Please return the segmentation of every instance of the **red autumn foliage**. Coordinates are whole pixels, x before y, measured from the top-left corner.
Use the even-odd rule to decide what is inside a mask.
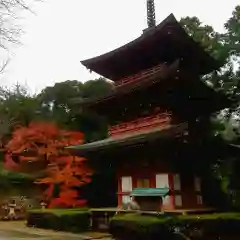
[[[33,122],[27,127],[20,127],[13,132],[12,138],[5,147],[6,152],[5,163],[6,167],[14,170],[31,172],[43,170],[46,176],[43,178],[37,180],[36,183],[48,185],[48,187],[44,194],[45,199],[49,201],[49,207],[64,207],[81,206],[87,203],[85,200],[79,200],[79,196],[78,191],[74,189],[74,187],[83,185],[91,181],[92,170],[87,166],[85,158],[72,156],[70,154],[65,148],[66,146],[73,145],[80,145],[83,141],[83,134],[79,132],[68,131],[59,129],[55,124],[49,123],[39,123]],[[53,196],[54,189],[54,185],[59,186],[59,196]]]
[[[67,187],[63,186],[60,192],[58,197],[52,199],[52,200],[49,205],[49,208],[55,208],[53,207],[63,208],[74,207],[78,207],[85,206],[87,202],[86,200],[80,199],[78,197],[78,193],[76,190],[70,189]]]

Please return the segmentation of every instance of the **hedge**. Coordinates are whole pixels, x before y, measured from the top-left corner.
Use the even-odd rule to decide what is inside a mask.
[[[219,236],[217,237],[224,236],[239,236],[239,240],[240,238],[240,213],[215,213],[215,214],[193,215],[188,215],[179,217],[176,224],[181,228],[182,228],[186,229],[184,230],[189,233],[192,229],[201,229],[204,233],[205,235],[210,236]]]
[[[45,209],[43,210],[32,210],[28,211],[27,218],[27,226],[34,226],[40,228],[48,229],[52,229],[57,231],[80,232],[88,231],[90,223],[90,218],[88,209]]]
[[[111,219],[110,226],[110,232],[114,238],[122,240],[149,239],[176,239],[176,237],[182,235],[189,237],[192,239],[216,239],[225,237],[230,240],[233,236],[234,239],[240,239],[240,213],[222,213],[198,215],[172,216],[164,215],[153,216],[136,214],[117,215]]]
[[[127,214],[125,215],[117,215],[111,219],[110,224],[110,232],[113,236],[114,238],[119,239],[129,240],[132,239],[132,240],[139,239],[137,240],[146,239],[170,239],[171,234],[165,224],[169,217],[157,216],[159,217],[143,215],[135,214]]]

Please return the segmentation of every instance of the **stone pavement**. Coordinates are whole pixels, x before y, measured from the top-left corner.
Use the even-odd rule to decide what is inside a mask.
[[[63,232],[33,228],[26,227],[25,222],[21,221],[7,221],[5,222],[1,222],[0,225],[0,240],[19,240],[23,239],[30,240],[62,240],[67,238],[69,240],[90,240],[90,239],[94,240],[95,239],[108,240],[112,239],[106,234],[97,233],[75,234]]]

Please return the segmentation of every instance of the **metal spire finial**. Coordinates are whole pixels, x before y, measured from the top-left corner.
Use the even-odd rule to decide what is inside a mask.
[[[154,0],[147,0],[147,18],[148,28],[150,28],[156,26],[155,13],[155,7]]]

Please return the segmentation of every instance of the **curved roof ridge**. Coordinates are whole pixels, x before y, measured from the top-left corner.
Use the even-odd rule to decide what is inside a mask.
[[[220,64],[215,60],[196,42],[188,35],[176,19],[173,14],[171,14],[156,26],[145,30],[142,35],[132,41],[113,50],[95,57],[81,61],[82,64],[87,68],[111,80],[115,81],[130,75],[137,73],[142,70],[146,69],[165,61],[173,61],[178,58],[180,58],[184,55],[185,60],[187,64],[194,65],[189,67],[191,69],[195,69],[201,74],[205,74],[219,68]]]
[[[173,14],[171,13],[168,17],[164,19],[161,23],[149,30],[149,32],[144,33],[135,39],[117,48],[105,53],[99,55],[88,59],[82,60],[81,62],[84,66],[88,68],[87,66],[90,61],[98,61],[100,57],[102,61],[104,58],[105,57],[109,57],[109,54],[114,54],[114,53],[127,47],[129,47],[133,44],[134,44],[140,40],[142,40],[143,37],[148,36],[153,34],[153,32],[152,30],[161,28],[162,27],[167,23],[172,22],[178,23],[178,22]]]

